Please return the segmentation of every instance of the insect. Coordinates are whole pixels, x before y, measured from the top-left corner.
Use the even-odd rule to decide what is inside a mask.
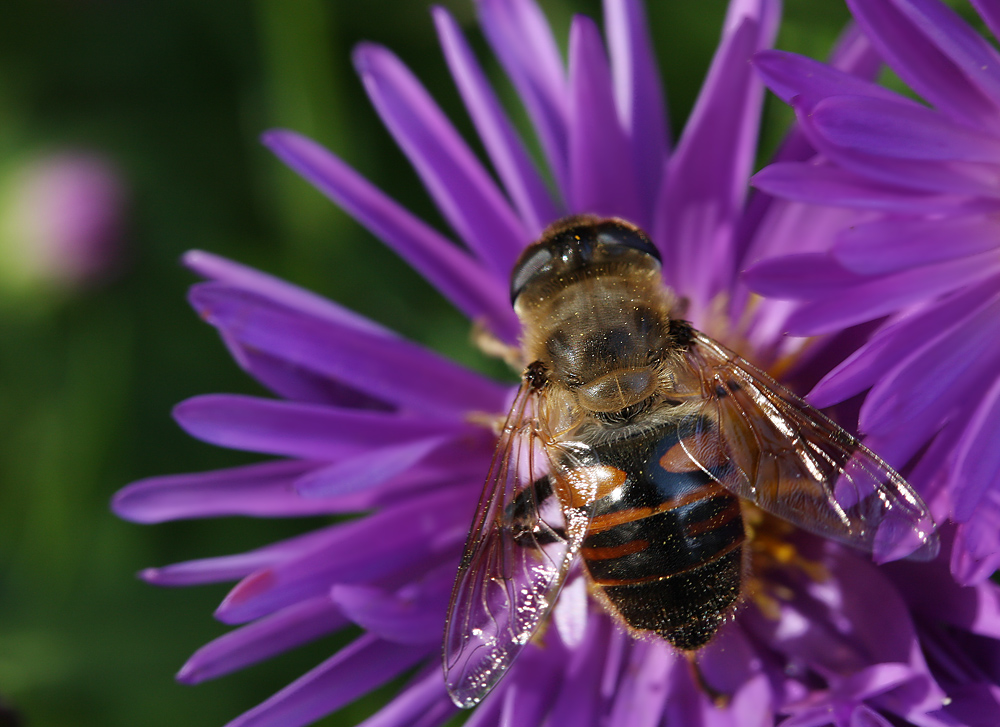
[[[705,646],[739,604],[750,562],[742,504],[743,500],[806,530],[873,553],[880,559],[933,557],[939,549],[928,507],[902,477],[847,432],[745,360],[676,316],[673,293],[662,282],[659,253],[643,231],[622,220],[580,216],[557,222],[523,253],[512,274],[511,297],[523,327],[522,349],[529,364],[502,431],[454,585],[445,632],[444,667],[448,690],[458,706],[473,707],[493,688],[546,619],[570,570],[579,563],[594,595],[632,632],[659,636],[684,653]]]

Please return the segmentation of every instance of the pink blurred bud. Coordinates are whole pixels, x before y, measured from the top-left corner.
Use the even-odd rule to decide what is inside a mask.
[[[116,168],[104,157],[92,152],[62,152],[36,158],[15,172],[7,182],[3,203],[3,233],[0,275],[23,286],[34,287],[38,284],[69,288],[88,286],[106,279],[118,269],[121,261],[125,187]]]

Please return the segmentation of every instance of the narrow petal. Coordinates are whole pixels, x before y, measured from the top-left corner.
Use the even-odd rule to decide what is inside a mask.
[[[752,289],[764,295],[784,299],[807,299],[842,290],[846,287],[857,284],[865,280],[862,276],[841,267],[824,252],[785,255],[756,264],[744,272],[744,279]]]
[[[316,597],[293,605],[260,620],[231,631],[200,648],[185,664],[177,675],[178,682],[194,684],[221,676],[270,658],[346,626],[349,622],[327,597]]]
[[[579,727],[595,727],[601,723],[601,710],[600,705],[602,672],[607,658],[608,633],[612,627],[608,618],[588,618],[584,626],[587,632],[578,649],[573,650],[566,666],[567,675],[561,686],[552,709],[552,714],[559,715],[563,724]]]
[[[996,639],[1000,638],[1000,589],[995,583],[988,581],[969,587],[962,587],[955,583],[946,560],[940,559],[932,563],[916,563],[903,560],[884,566],[912,610],[929,623],[946,623],[959,629]]]
[[[994,119],[1000,103],[1000,55],[988,40],[967,23],[953,10],[943,3],[926,0],[910,0],[903,2],[895,1],[896,9],[913,22],[914,27],[928,39],[965,77],[969,83],[984,95],[994,108]]]
[[[995,493],[991,492],[977,509],[974,518],[957,526],[950,567],[952,573],[959,584],[968,586],[988,581],[1000,566],[1000,544],[998,536],[1000,532],[1000,504]]]
[[[811,109],[811,117],[816,129],[833,144],[868,154],[893,158],[923,160],[983,162],[994,163],[1000,161],[1000,137],[954,122],[939,112],[907,102],[859,96],[833,96],[820,101]]]
[[[386,705],[371,717],[358,725],[358,727],[437,727],[446,723],[449,716],[458,711],[447,695],[439,668],[436,664],[414,682],[408,685]]]
[[[265,399],[239,395],[204,395],[181,402],[174,410],[175,419],[190,435],[219,446],[285,456],[332,460],[390,444],[409,443],[434,437],[458,435],[466,425],[458,421],[436,420],[390,413],[345,409]]]
[[[832,218],[854,213],[827,205],[806,211],[797,203],[752,191],[738,224],[733,245],[736,271],[745,269],[749,263],[777,254],[804,251],[801,247],[803,240],[822,238],[815,231],[839,229],[842,225]],[[850,23],[842,32],[830,56],[829,67],[867,81],[876,77],[883,64],[868,40],[855,24]],[[804,162],[816,157],[816,151],[799,125],[795,124],[789,129],[770,162]],[[738,276],[730,289],[730,309],[733,319],[746,309],[748,292]],[[805,215],[810,218],[808,229],[813,233],[804,235],[796,229]],[[771,52],[766,50],[755,54],[753,62],[760,75],[758,60]],[[822,247],[817,249],[827,249],[828,243],[817,240]],[[823,215],[823,222],[816,221],[817,215]]]
[[[446,556],[457,557],[458,548],[468,529],[460,524],[471,508],[471,500],[456,493],[455,488],[447,488],[418,499],[387,508],[357,520],[335,526],[325,539],[308,550],[254,572],[238,584],[226,597],[214,615],[224,623],[242,623],[259,618],[299,601],[324,594],[335,584],[373,583],[398,573],[413,579],[414,569],[432,567]]]
[[[630,650],[630,663],[618,687],[608,722],[611,727],[654,727],[662,721],[665,704],[669,695],[668,686],[673,675],[675,657],[664,643],[650,642],[635,642]],[[691,724],[680,719],[677,724]]]
[[[118,516],[133,522],[156,523],[179,519],[203,518],[233,515],[249,515],[259,517],[280,517],[310,515],[332,512],[330,503],[315,499],[305,499],[297,495],[292,484],[298,478],[317,467],[319,463],[304,461],[279,461],[208,472],[155,477],[136,481],[118,492],[112,502],[112,509]]]
[[[796,100],[795,104],[797,119],[803,131],[819,153],[833,164],[877,182],[919,192],[947,195],[978,196],[993,200],[1000,196],[1000,171],[995,164],[954,160],[943,162],[939,160],[892,157],[863,151],[849,146],[840,145],[831,141],[819,127],[811,109],[805,109]]]
[[[515,214],[489,175],[424,88],[398,58],[385,48],[364,42],[355,49],[354,62],[371,100],[382,120],[413,165],[441,212],[455,231],[494,274],[505,280],[521,250],[531,241],[532,236]]]
[[[654,225],[654,238],[677,250],[672,260],[665,260],[665,276],[681,295],[689,295],[697,308],[706,305],[722,285],[729,287],[736,272],[735,230],[746,196],[746,181],[754,163],[763,87],[750,63],[752,55],[772,42],[778,12],[776,3],[764,2],[734,3],[727,18],[727,26],[708,72],[707,77],[669,165],[658,208],[659,215]]]
[[[615,93],[616,105],[629,143],[643,225],[648,229],[652,223],[654,207],[662,180],[669,139],[666,102],[643,3],[638,0],[607,0],[604,4],[604,23]]]
[[[509,341],[515,341],[518,327],[507,300],[506,277],[490,272],[446,238],[404,209],[326,149],[311,140],[289,131],[273,130],[263,135],[263,142],[285,163],[346,211],[396,252],[431,283],[462,312],[472,320],[484,320],[496,334]]]
[[[295,488],[303,497],[309,499],[348,495],[379,486],[388,480],[410,469],[447,440],[439,437],[376,448],[347,457],[333,464],[315,470],[298,478],[295,482]]]
[[[308,311],[290,308],[257,294],[216,283],[206,283],[191,288],[190,302],[203,318],[243,346],[265,352],[399,406],[438,415],[464,416],[468,410],[501,411],[508,396],[505,388],[434,353],[374,325],[356,326],[310,315]]]
[[[835,167],[810,163],[784,162],[770,165],[753,176],[751,182],[756,188],[775,196],[821,205],[830,205],[899,213],[924,214],[939,211],[954,213],[958,201],[955,196],[903,189],[893,185],[870,180],[861,174]]]
[[[895,100],[902,104],[908,104],[912,107],[919,106],[915,102],[907,100],[870,80],[811,58],[781,50],[763,50],[754,55],[753,62],[767,87],[789,105],[796,102],[806,109],[810,109],[820,100],[833,96],[856,96],[874,99]]]
[[[192,250],[183,255],[183,263],[193,271],[206,278],[243,291],[251,293],[293,310],[343,326],[367,331],[385,336],[395,336],[391,332],[358,314],[312,292],[265,273],[204,251]]]
[[[503,694],[503,706],[500,718],[500,725],[540,725],[548,714],[565,678],[565,674],[562,666],[568,656],[560,644],[548,640],[545,649],[525,649],[505,679],[509,682]]]
[[[1000,376],[984,394],[973,417],[969,422],[965,434],[956,451],[956,462],[951,478],[951,490],[954,496],[954,519],[962,523],[971,517],[987,491],[1000,491],[1000,449],[997,445],[1000,440]]]
[[[185,586],[224,582],[237,580],[257,571],[300,556],[322,546],[330,539],[338,537],[338,532],[333,526],[309,532],[303,535],[280,541],[244,553],[189,561],[158,568],[150,568],[140,572],[140,577],[147,582],[163,586]]]
[[[888,427],[899,426],[923,416],[932,416],[931,409],[936,408],[939,416],[943,415],[942,397],[949,396],[948,401],[956,401],[973,386],[980,390],[983,377],[995,372],[1000,364],[1000,296],[996,296],[955,323],[950,329],[930,338],[927,342],[873,388],[861,409],[860,424],[865,431],[877,431]]]
[[[385,589],[366,585],[336,585],[331,592],[331,598],[348,618],[368,631],[389,641],[410,644],[438,644],[442,641],[444,621],[443,615],[446,611],[456,568],[452,562],[433,570],[418,580],[408,584],[394,593]]]
[[[548,223],[561,216],[542,178],[527,152],[524,145],[503,109],[456,22],[448,11],[441,7],[435,7],[432,11],[446,61],[471,118],[497,172],[532,237],[537,237]]]
[[[974,283],[997,273],[998,263],[991,254],[968,257],[934,266],[927,266],[887,276],[880,276],[869,282],[846,288],[841,292],[804,305],[789,317],[787,330],[794,335],[817,335],[838,330],[862,322],[879,318],[901,308]]]
[[[970,0],[970,4],[975,8],[977,12],[994,36],[1000,37],[1000,7],[992,0]]]
[[[915,23],[902,12],[895,0],[846,0],[852,13],[887,62],[911,88],[934,106],[954,117],[988,128],[997,124],[997,111],[995,102],[985,96],[956,63],[936,44],[939,39],[928,36],[929,23],[925,20]],[[942,17],[950,16],[952,25],[960,23],[953,14],[941,13]]]
[[[364,635],[335,655],[256,707],[229,723],[226,727],[303,727],[347,704],[403,672],[428,656],[428,648],[387,643],[370,635]]]
[[[651,221],[643,218],[635,183],[636,179],[631,152],[616,111],[610,71],[600,35],[594,22],[585,16],[576,16],[571,27],[569,59],[571,106],[569,134],[570,209],[575,212],[617,216],[632,220],[647,230]]]
[[[568,149],[567,145],[569,108],[566,74],[557,44],[541,10],[533,0],[478,0],[480,24],[492,49],[512,82],[530,117],[563,198],[568,198]]]
[[[832,253],[837,261],[849,269],[864,274],[886,273],[977,254],[999,246],[997,222],[991,218],[976,216],[936,219],[924,217],[910,219],[888,218],[849,227],[840,233]]]
[[[980,306],[995,293],[995,282],[988,282],[929,305],[878,330],[869,340],[823,378],[809,394],[809,400],[814,406],[827,407],[868,389],[900,363],[902,358],[927,343],[929,332],[947,330],[970,311]]]
[[[279,397],[293,401],[342,407],[364,409],[393,410],[393,406],[385,401],[292,362],[280,355],[274,355],[243,345],[232,337],[222,333],[222,340],[239,366],[250,375]]]

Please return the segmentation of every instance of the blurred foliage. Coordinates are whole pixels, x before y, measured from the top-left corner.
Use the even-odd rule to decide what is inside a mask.
[[[255,459],[189,440],[170,420],[170,408],[180,399],[212,391],[264,393],[231,362],[213,331],[187,309],[184,290],[195,279],[177,263],[185,249],[202,248],[256,266],[318,291],[473,366],[490,367],[467,343],[468,324],[389,251],[268,154],[256,140],[268,126],[292,127],[327,144],[408,207],[444,230],[440,218],[368,104],[350,65],[350,47],[363,38],[389,45],[416,71],[467,136],[471,130],[440,56],[427,6],[418,0],[367,0],[353,3],[316,0],[180,0],[136,3],[123,0],[4,0],[0,25],[0,171],[49,149],[86,148],[108,156],[122,171],[129,189],[125,270],[106,286],[43,298],[0,300],[0,699],[16,708],[31,727],[223,725],[323,659],[348,637],[323,640],[228,678],[194,688],[176,685],[171,676],[194,649],[227,630],[210,617],[226,588],[156,589],[132,577],[144,566],[241,551],[314,527],[315,521],[218,520],[139,526],[114,519],[106,504],[117,488],[140,477],[234,465]],[[711,57],[725,7],[723,0],[657,0],[649,9],[676,130],[681,128]],[[825,55],[847,15],[839,0],[788,1],[780,46],[818,56]],[[542,5],[563,35],[572,11],[600,15],[598,2],[551,0]],[[474,25],[471,0],[448,0],[491,72],[499,76]],[[770,103],[763,143],[772,149],[791,115]],[[385,693],[325,720],[323,724],[355,724]]]

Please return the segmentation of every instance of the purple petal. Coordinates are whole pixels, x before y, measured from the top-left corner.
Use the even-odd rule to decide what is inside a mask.
[[[219,446],[286,456],[330,460],[353,455],[364,449],[377,451],[382,446],[414,442],[442,436],[457,436],[467,425],[459,421],[437,420],[391,413],[344,409],[235,395],[205,395],[186,400],[175,407],[174,416],[182,428],[192,436]]]
[[[970,4],[975,8],[977,12],[994,36],[1000,36],[1000,7],[992,0],[970,0]]]
[[[952,700],[942,711],[948,721],[947,725],[983,725],[987,727],[1000,723],[1000,688],[992,684],[979,682],[957,684],[949,687],[949,696]]]
[[[143,479],[129,485],[117,493],[112,502],[112,509],[120,517],[138,523],[157,523],[171,520],[238,515],[262,517],[279,517],[313,515],[339,510],[329,502],[299,497],[293,486],[297,478],[317,467],[319,463],[304,461],[278,461],[201,473],[174,475]]]
[[[915,102],[907,100],[867,79],[813,59],[786,51],[774,50],[763,50],[754,55],[753,62],[767,87],[788,104],[798,102],[803,108],[810,109],[819,101],[830,96],[862,96],[874,99],[895,100],[913,107],[919,107]]]
[[[504,111],[455,20],[444,8],[436,7],[432,10],[441,45],[449,68],[478,133],[497,172],[532,237],[537,237],[548,223],[561,216],[544,182],[527,152],[522,141]]]
[[[150,568],[139,573],[142,579],[152,584],[164,586],[188,586],[237,580],[255,572],[298,557],[324,545],[329,539],[338,537],[338,530],[334,527],[327,527],[240,554],[202,559],[179,563],[159,568]]]
[[[403,672],[428,656],[426,647],[408,646],[388,643],[366,634],[256,707],[229,723],[226,727],[302,727],[347,704]]]
[[[532,0],[477,0],[481,26],[490,45],[513,84],[531,119],[558,186],[562,190],[564,200],[568,195],[568,136],[569,98],[565,71],[557,44],[541,10]]]
[[[701,91],[668,167],[668,174],[658,205],[659,217],[653,225],[654,238],[675,250],[674,260],[665,259],[665,276],[679,294],[689,296],[697,307],[705,306],[715,294],[719,285],[729,286],[735,270],[735,251],[732,240],[746,194],[745,182],[754,164],[763,88],[749,61],[755,52],[769,45],[773,38],[777,7],[773,2],[749,2],[745,17],[740,17],[741,4],[734,4],[727,19],[727,26]]]
[[[567,583],[559,593],[559,597],[552,610],[551,621],[564,644],[571,649],[577,648],[585,636],[588,624],[594,620],[589,612],[589,603],[590,599],[586,578],[578,577]]]
[[[191,250],[182,257],[184,265],[205,278],[258,296],[307,315],[325,320],[341,326],[354,328],[386,336],[394,335],[377,324],[323,297],[268,274],[201,250]]]
[[[811,109],[811,118],[816,129],[833,144],[868,154],[893,158],[923,160],[982,162],[995,163],[1000,161],[1000,137],[955,123],[937,111],[914,105],[910,102],[857,96],[838,96],[821,100]]]
[[[980,503],[973,518],[957,527],[950,566],[952,573],[959,584],[967,586],[987,581],[1000,567],[1000,540],[1000,505],[995,494],[991,491],[985,500]]]
[[[611,625],[608,619],[591,616],[585,625],[587,632],[579,648],[572,651],[566,669],[566,677],[561,685],[552,708],[552,714],[559,715],[563,724],[579,727],[595,727],[600,724],[601,714],[599,699],[601,695],[600,684],[605,659],[609,632]]]
[[[190,302],[203,318],[243,346],[265,352],[400,406],[434,414],[464,415],[469,410],[498,411],[503,409],[507,395],[506,388],[372,324],[365,327],[342,325],[329,319],[311,316],[306,310],[289,308],[253,293],[214,283],[207,283],[192,287]]]
[[[503,706],[500,718],[500,725],[540,725],[550,711],[566,675],[561,667],[567,657],[565,650],[553,639],[548,639],[545,649],[535,648],[524,650],[506,678],[507,684],[503,694]]]
[[[407,686],[391,701],[371,717],[358,725],[358,727],[437,727],[445,723],[449,717],[458,711],[447,695],[439,667],[435,665],[415,682]]]
[[[970,310],[981,305],[994,293],[995,285],[992,280],[984,284],[929,305],[878,330],[869,341],[860,347],[849,357],[825,376],[809,394],[809,400],[814,406],[825,407],[846,399],[867,389],[901,362],[901,358],[927,343],[928,331],[944,331]]]
[[[344,384],[309,370],[278,355],[272,355],[253,348],[245,347],[223,332],[223,341],[241,368],[279,397],[294,401],[350,408],[389,410],[393,408],[390,404]]]
[[[868,701],[883,711],[918,720],[929,711],[936,711],[947,701],[945,693],[936,685],[924,665],[915,668],[907,663],[883,663],[860,670],[845,677],[831,680],[834,684],[832,702],[841,704]]]
[[[757,189],[776,196],[814,204],[840,206],[900,213],[925,214],[940,211],[955,214],[957,200],[954,196],[944,194],[933,194],[917,191],[909,191],[889,184],[873,181],[857,173],[843,169],[813,163],[783,162],[770,165],[753,176],[751,182]]]
[[[617,109],[628,137],[635,176],[642,223],[648,229],[653,217],[653,210],[661,183],[667,156],[668,135],[666,105],[660,76],[643,5],[639,0],[607,0],[604,4],[605,28],[613,78]]]
[[[822,559],[831,576],[819,583],[800,571],[789,571],[795,579],[795,598],[782,604],[782,617],[777,621],[762,615],[755,609],[748,609],[743,616],[755,639],[763,639],[775,650],[786,655],[796,663],[805,663],[819,673],[851,673],[880,662],[921,663],[913,625],[906,605],[888,578],[862,556],[850,553],[840,546],[823,543],[827,556]],[[878,609],[871,608],[873,603],[880,604]]]
[[[900,187],[904,189],[948,195],[979,196],[993,200],[1000,195],[998,184],[1000,177],[996,165],[956,160],[947,161],[892,157],[870,153],[850,147],[833,143],[819,127],[811,109],[807,109],[795,102],[798,122],[809,140],[821,155],[834,164],[854,173],[860,174],[876,182]]]
[[[383,47],[364,43],[355,48],[354,62],[372,102],[383,121],[422,179],[424,185],[451,226],[493,273],[505,280],[522,249],[531,241],[532,235],[517,217],[489,175],[424,88],[396,56]]]
[[[461,524],[470,511],[471,501],[451,487],[350,522],[335,526],[323,540],[310,549],[254,572],[238,584],[225,598],[215,615],[225,623],[241,623],[261,617],[299,601],[324,594],[335,584],[372,583],[393,575],[404,574],[412,580],[414,569],[432,567],[444,557],[453,557],[466,533],[466,527]]]
[[[758,263],[743,273],[744,281],[754,290],[766,296],[784,299],[807,299],[838,291],[861,282],[864,278],[837,265],[827,253],[818,252],[786,255]]]
[[[912,0],[906,3],[896,1],[896,7],[912,21],[915,27],[929,39],[963,74],[971,85],[978,89],[994,106],[993,121],[997,120],[996,111],[1000,101],[1000,56],[992,45],[954,11],[942,3],[925,0]]]
[[[613,697],[617,692],[619,679],[625,666],[626,660],[631,653],[631,647],[634,641],[629,634],[617,629],[612,629],[608,637],[608,642],[601,680],[601,696],[606,699]]]
[[[978,406],[955,453],[956,462],[951,477],[951,489],[954,500],[953,518],[961,523],[971,518],[987,491],[1000,491],[1000,437],[1000,377],[995,379],[989,389],[983,394]]]
[[[610,71],[600,35],[594,22],[585,16],[576,16],[571,27],[569,58],[570,95],[571,99],[569,136],[570,208],[573,212],[593,213],[630,219],[647,228],[651,220],[644,218],[637,193],[631,150],[616,112]]]
[[[766,676],[762,674],[749,680],[740,688],[736,692],[732,700],[729,710],[733,715],[739,715],[740,727],[770,727],[775,724],[774,706],[775,700]],[[746,715],[751,715],[750,720],[743,724]]]
[[[389,641],[408,644],[439,644],[443,636],[444,617],[456,571],[455,564],[449,563],[432,571],[417,581],[408,584],[394,593],[385,589],[366,585],[335,585],[331,591],[331,597],[346,617],[366,630]]]
[[[969,55],[982,55],[984,42],[980,38],[956,57],[949,57],[956,49],[956,39],[962,38],[957,44],[963,44],[970,33],[961,31],[962,21],[942,6],[931,12],[929,3],[913,0],[911,10],[906,11],[894,0],[847,0],[854,16],[888,63],[910,87],[936,107],[954,117],[970,121],[977,125],[988,127],[997,124],[996,102],[985,96],[981,88],[970,81],[969,73],[980,75],[980,70],[968,66]],[[945,48],[938,45],[950,36]],[[938,22],[943,24],[941,28],[934,28]]]
[[[410,469],[435,449],[445,442],[446,438],[431,438],[382,447],[349,456],[335,463],[306,474],[296,480],[295,488],[304,498],[322,498],[349,495],[376,487]]]
[[[619,684],[608,721],[609,727],[654,727],[660,724],[664,716],[664,709],[668,696],[668,686],[675,671],[675,663],[677,659],[663,642],[634,642],[630,651],[630,662]],[[677,724],[687,723],[681,720]]]
[[[221,676],[267,659],[344,627],[349,623],[327,597],[320,597],[295,604],[260,620],[229,632],[200,648],[185,664],[177,675],[177,680],[186,684],[194,684]]]
[[[929,416],[943,416],[942,402],[959,401],[974,388],[979,391],[984,377],[994,375],[1000,363],[1000,296],[996,296],[939,334],[930,336],[926,344],[912,354],[898,367],[878,382],[867,397],[860,414],[860,426],[866,431],[878,431]]]
[[[885,273],[979,253],[999,246],[996,221],[987,217],[964,217],[935,219],[922,217],[913,219],[886,218],[845,228],[839,235],[833,254],[837,261],[849,269],[864,274]]]
[[[871,281],[846,288],[841,292],[804,305],[789,318],[788,329],[792,335],[817,335],[842,329],[855,324],[881,317],[901,308],[974,283],[997,272],[998,265],[991,254],[981,254],[939,264],[879,277]]]
[[[990,637],[994,639],[1000,638],[1000,590],[994,582],[987,581],[971,587],[963,587],[956,584],[946,561],[940,559],[932,563],[919,563],[899,561],[884,566],[911,609],[916,615],[930,623],[942,623],[952,625],[959,629]]]
[[[330,152],[314,141],[289,131],[275,130],[263,135],[263,141],[278,157],[387,244],[430,282],[462,312],[472,320],[484,319],[493,331],[506,340],[516,340],[518,327],[507,300],[506,272],[499,276],[489,272],[450,241],[397,204]]]

